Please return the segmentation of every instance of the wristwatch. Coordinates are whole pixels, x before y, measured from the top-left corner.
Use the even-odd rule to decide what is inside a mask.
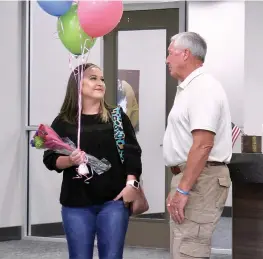
[[[140,183],[138,181],[134,180],[130,180],[126,182],[126,185],[129,185],[136,189],[139,189],[140,185]]]

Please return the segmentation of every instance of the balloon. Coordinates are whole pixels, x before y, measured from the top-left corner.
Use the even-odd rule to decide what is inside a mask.
[[[60,0],[56,1],[42,0],[44,1],[37,1],[39,5],[44,11],[53,16],[57,16],[58,17],[65,14],[70,8],[72,4],[73,1],[68,1],[70,0],[64,1]]]
[[[73,4],[68,12],[64,15],[59,18],[57,23],[57,27],[58,35],[60,39],[63,44],[72,54],[77,55],[85,54],[87,51],[93,47],[96,41],[96,38],[92,38],[85,33],[80,26],[77,14],[77,5]]]
[[[93,37],[98,37],[103,36],[108,33],[112,31],[119,23],[123,13],[123,2],[120,0],[80,0],[78,6],[78,15],[80,24],[83,30],[89,35]]]

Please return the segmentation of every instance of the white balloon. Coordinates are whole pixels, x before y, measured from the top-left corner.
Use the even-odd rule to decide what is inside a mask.
[[[84,163],[83,163],[79,165],[78,170],[78,174],[81,175],[87,175],[89,172],[89,170],[86,164]]]

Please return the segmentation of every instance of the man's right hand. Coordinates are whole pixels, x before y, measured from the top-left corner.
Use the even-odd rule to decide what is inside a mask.
[[[74,166],[79,165],[85,162],[85,152],[82,151],[78,149],[77,149],[73,151],[69,157],[69,160],[73,167]]]

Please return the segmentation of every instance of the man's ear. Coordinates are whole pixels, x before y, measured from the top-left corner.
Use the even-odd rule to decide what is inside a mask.
[[[184,61],[185,61],[189,58],[190,54],[191,53],[189,49],[185,49],[184,52]]]

